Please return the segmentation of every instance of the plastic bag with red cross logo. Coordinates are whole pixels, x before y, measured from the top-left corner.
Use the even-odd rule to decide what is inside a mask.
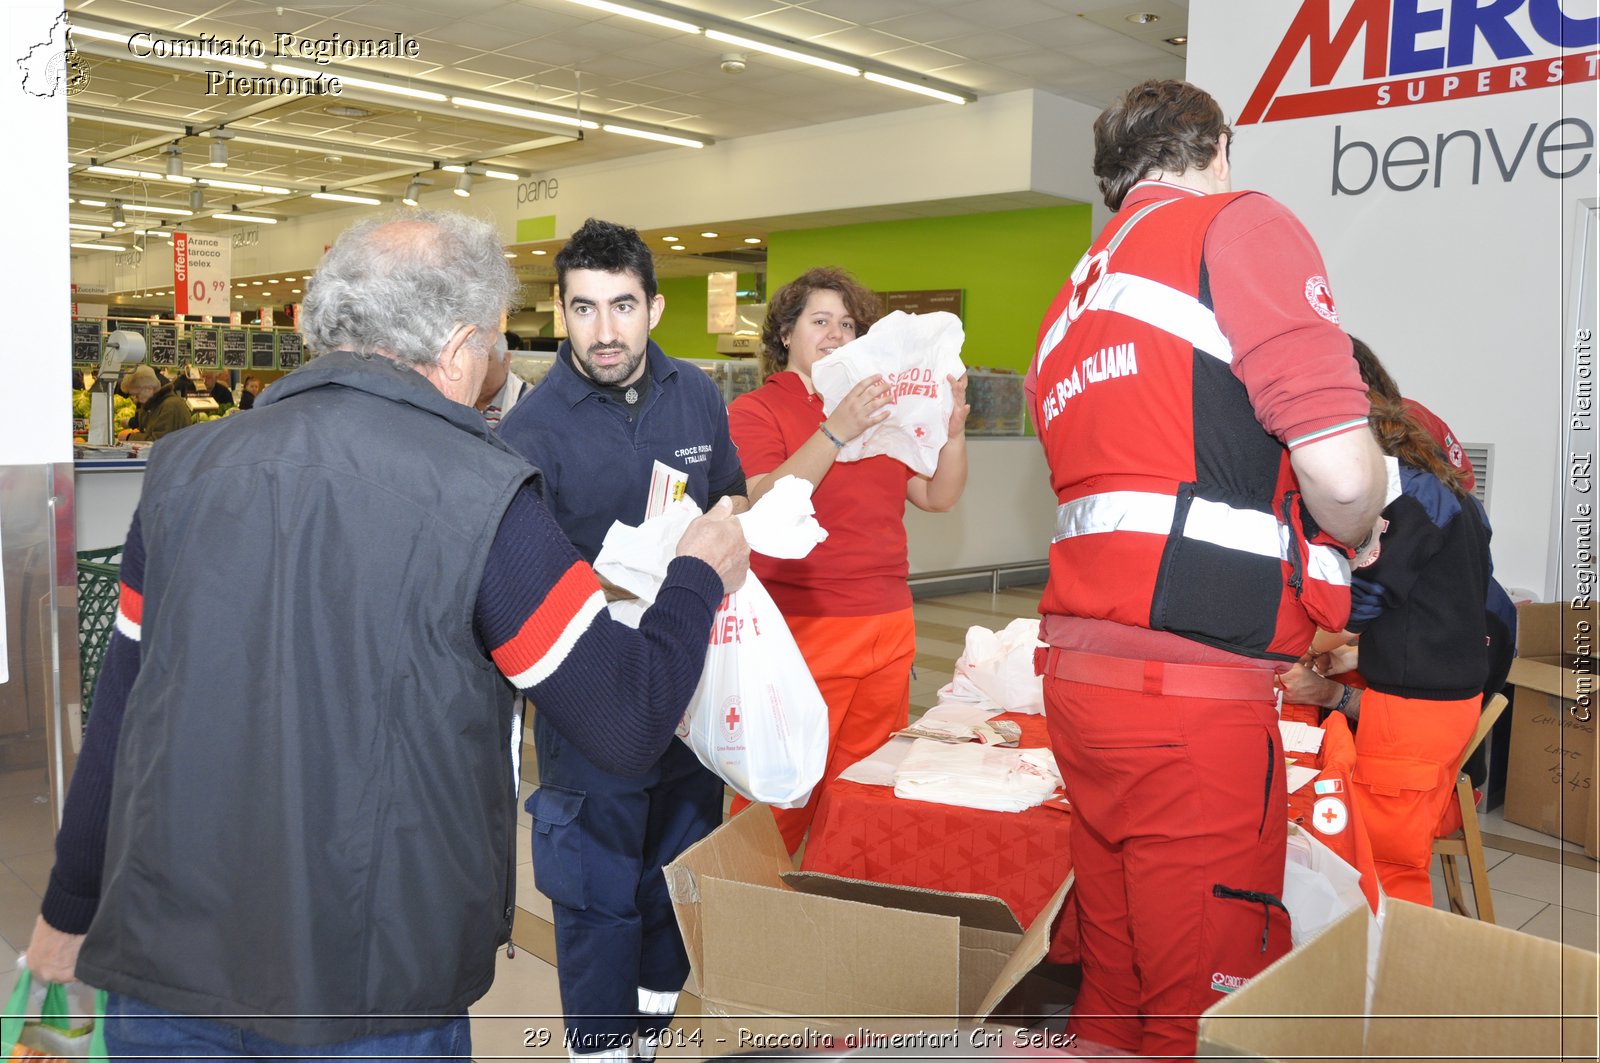
[[[753,572],[738,591],[724,598],[713,623],[704,671],[677,733],[704,764],[747,799],[786,808],[803,806],[825,769],[829,711],[777,606]]]

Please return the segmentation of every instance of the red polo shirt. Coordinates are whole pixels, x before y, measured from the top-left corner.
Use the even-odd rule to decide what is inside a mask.
[[[863,616],[887,613],[911,607],[905,525],[906,485],[913,474],[906,464],[881,456],[854,462],[835,462],[812,497],[817,519],[829,536],[804,559],[786,560],[752,554],[752,567],[783,613],[795,616]],[[798,374],[788,371],[773,374],[763,386],[736,399],[729,409],[729,427],[747,478],[772,473],[811,437],[825,418],[821,396],[809,393]]]

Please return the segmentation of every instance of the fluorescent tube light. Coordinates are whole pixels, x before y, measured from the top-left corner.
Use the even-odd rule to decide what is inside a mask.
[[[320,191],[311,193],[311,197],[323,200],[343,202],[367,205],[381,205],[382,200],[374,197]]]
[[[279,219],[264,216],[226,212],[220,212],[210,215],[214,218],[235,221],[268,224],[277,224]]]
[[[451,97],[450,102],[465,107],[536,120],[590,129],[598,128],[598,123],[573,116],[513,106],[485,100],[478,100],[468,97]]]
[[[968,100],[953,93],[869,71],[863,75],[867,80],[956,104],[966,104]]]
[[[660,142],[695,148],[701,148],[705,147],[704,142],[687,137],[673,135],[609,124],[605,124],[600,127],[605,131]]]
[[[830,70],[852,77],[861,76],[862,70],[835,61],[773,45],[749,38],[734,35],[707,28],[704,35],[709,39],[736,45],[753,50]]]
[[[696,34],[701,32],[701,27],[689,22],[643,10],[632,8],[605,0],[569,0],[576,4],[604,12],[638,20],[686,33]]]

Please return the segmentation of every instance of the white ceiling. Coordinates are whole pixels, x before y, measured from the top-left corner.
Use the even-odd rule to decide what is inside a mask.
[[[261,39],[270,50],[275,33],[370,40],[404,33],[417,39],[418,58],[341,60],[321,69],[350,76],[378,75],[390,83],[712,140],[723,140],[913,107],[952,104],[560,0],[315,0],[280,5],[246,0],[67,0],[75,25],[174,36]],[[130,227],[160,219],[205,231],[234,225],[205,215],[235,206],[287,218],[349,206],[307,198],[321,185],[397,203],[410,176],[442,164],[476,163],[525,175],[648,152],[695,150],[592,129],[571,140],[571,127],[348,87],[340,97],[205,95],[204,63],[175,59],[135,61],[118,42],[74,36],[88,79],[69,100],[71,184],[75,196],[188,209],[190,185],[86,173],[89,161],[156,174],[165,173],[164,146],[179,137],[186,176],[287,187],[289,195],[207,188],[201,216],[129,214]],[[1188,0],[681,0],[624,2],[979,97],[1033,87],[1101,107],[1143,78],[1184,76],[1183,51],[1163,39],[1186,33]],[[212,141],[202,133],[220,125],[235,133],[226,170],[203,168]],[[111,209],[73,205],[72,221],[108,225]],[[723,53],[743,50],[747,67],[735,76],[719,69]],[[455,174],[432,172],[435,189],[455,183]],[[1141,11],[1160,18],[1141,27],[1126,18]],[[330,115],[328,107],[358,107],[367,114]],[[722,247],[739,246],[748,223]],[[933,208],[905,205],[911,216]]]

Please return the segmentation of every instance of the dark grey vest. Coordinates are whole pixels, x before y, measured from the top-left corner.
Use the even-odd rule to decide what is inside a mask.
[[[117,755],[101,903],[77,966],[82,980],[187,1015],[214,1015],[282,1042],[316,1044],[425,1025],[463,1012],[492,982],[495,948],[509,935],[515,817],[509,749],[513,694],[474,636],[474,608],[488,550],[509,500],[536,472],[488,431],[479,413],[446,399],[420,375],[383,359],[337,353],[317,359],[271,387],[251,411],[175,434],[155,449],[138,510],[147,551],[140,670],[129,699]]]

